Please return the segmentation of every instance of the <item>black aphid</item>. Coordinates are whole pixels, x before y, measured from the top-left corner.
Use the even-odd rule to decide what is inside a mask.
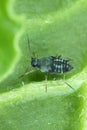
[[[29,49],[29,53],[31,57],[31,63],[32,67],[33,67],[39,70],[44,73],[45,73],[45,79],[47,82],[47,75],[50,74],[55,74],[62,73],[63,74],[72,70],[73,68],[69,63],[70,60],[68,59],[64,59],[60,56],[62,55],[56,56],[50,56],[46,57],[38,58],[34,56],[32,56],[31,50],[28,37],[27,37]],[[67,85],[73,89],[71,86],[72,85],[70,85],[64,81]],[[46,86],[46,92],[47,90],[47,84]]]

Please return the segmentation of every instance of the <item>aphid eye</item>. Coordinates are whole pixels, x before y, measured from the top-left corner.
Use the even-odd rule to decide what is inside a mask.
[[[37,59],[36,58],[32,58],[31,61],[31,65],[34,67],[38,66],[37,65]]]
[[[39,68],[40,67],[40,63],[39,59],[35,58],[32,58],[31,61],[31,65],[34,67],[38,67]]]

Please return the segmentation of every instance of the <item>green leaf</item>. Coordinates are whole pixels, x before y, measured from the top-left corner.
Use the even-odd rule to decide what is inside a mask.
[[[30,130],[71,130],[87,130],[86,113],[86,102],[87,96],[86,92],[87,84],[87,31],[87,16],[87,4],[86,0],[75,0],[71,1],[63,0],[43,0],[41,1],[37,0],[33,1],[23,0],[19,1],[15,0],[14,2],[9,3],[9,1],[0,2],[0,53],[1,57],[0,68],[0,74],[1,78],[0,87],[0,129],[3,130]],[[64,76],[62,75],[57,75],[59,80],[53,80],[54,76],[49,75],[47,83],[47,92],[45,92],[46,81],[43,79],[45,78],[44,74],[30,67],[31,65],[30,61],[31,57],[29,51],[27,40],[27,35],[28,35],[31,47],[31,51],[38,55],[38,58],[49,56],[62,55],[63,58],[68,58],[72,59],[70,62],[74,68],[71,72],[66,74],[66,82],[70,84],[74,89],[74,90],[70,88],[60,80]],[[19,77],[24,74],[28,66],[28,73],[22,77]]]
[[[17,40],[18,35],[16,37],[16,34],[18,34],[18,29],[19,31],[21,28],[20,23],[18,21],[16,17],[14,17],[14,13],[10,12],[12,13],[9,12],[12,11],[10,4],[8,4],[9,2],[9,0],[5,1],[7,0],[4,1],[2,2],[1,0],[0,5],[0,36],[1,34],[0,41],[0,55],[1,59],[0,66],[0,76],[1,76],[0,80],[2,80],[8,76],[13,70],[10,69],[13,68],[14,68],[15,64],[18,60],[18,55],[19,51],[18,47],[17,43],[18,44]],[[21,31],[20,32],[21,34]]]

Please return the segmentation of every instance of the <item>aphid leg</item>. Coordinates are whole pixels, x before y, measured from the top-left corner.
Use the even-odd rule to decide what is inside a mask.
[[[45,80],[46,84],[45,88],[45,92],[47,92],[47,82],[48,74],[46,72],[45,76]]]
[[[64,74],[62,81],[68,86],[72,89],[74,90],[74,89],[70,84],[65,81],[65,76]]]
[[[54,76],[53,79],[54,81],[58,80],[58,78],[60,77],[56,76],[56,74],[52,75]]]
[[[61,57],[61,55],[59,55],[58,58],[59,60]]]
[[[30,66],[28,66],[24,73],[24,75],[23,73],[20,77],[19,75],[19,78],[25,77],[23,76],[27,75],[33,71],[28,71],[29,67]]]
[[[29,66],[28,68],[27,66],[27,68],[24,73],[25,74],[23,74],[20,76],[18,77],[20,78],[24,77],[28,71]]]
[[[22,86],[24,86],[24,82],[22,80]]]

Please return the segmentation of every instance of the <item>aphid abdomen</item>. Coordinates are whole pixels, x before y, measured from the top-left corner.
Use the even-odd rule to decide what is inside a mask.
[[[64,64],[63,67],[63,73],[68,72],[74,68],[69,64],[67,63],[68,64]]]
[[[53,59],[51,67],[52,68],[51,71],[52,69],[51,73],[55,74],[60,73],[64,73],[70,71],[73,67],[69,64],[68,64],[67,60],[66,60],[59,58],[53,57]]]

